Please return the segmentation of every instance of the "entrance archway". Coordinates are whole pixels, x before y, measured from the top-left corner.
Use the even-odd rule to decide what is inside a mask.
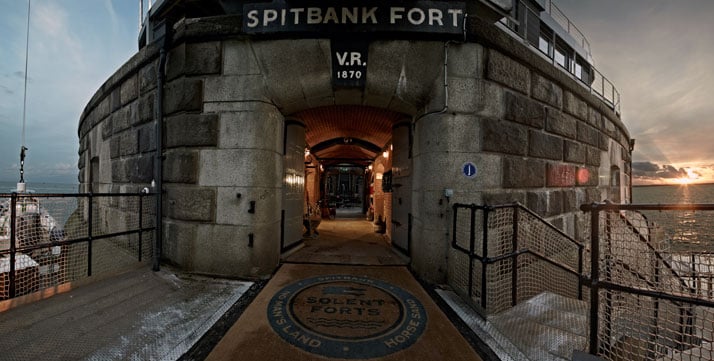
[[[336,105],[308,109],[291,115],[286,132],[286,148],[297,149],[302,144],[291,128],[299,128],[304,130],[304,191],[302,233],[297,235],[294,227],[291,235],[284,232],[283,251],[285,260],[298,262],[377,264],[402,264],[406,261],[390,250],[393,245],[399,250],[407,251],[404,242],[395,243],[395,233],[401,234],[406,232],[395,232],[395,225],[408,225],[410,194],[401,194],[399,204],[395,204],[393,197],[393,168],[410,169],[409,148],[409,116],[397,112],[373,107],[353,105]],[[402,177],[399,187],[412,182],[401,172]],[[294,165],[286,163],[286,172],[293,172]],[[293,254],[289,250],[300,245],[304,247]],[[286,198],[286,205],[295,204]],[[286,162],[294,157],[286,156]],[[395,131],[402,128],[408,131]]]

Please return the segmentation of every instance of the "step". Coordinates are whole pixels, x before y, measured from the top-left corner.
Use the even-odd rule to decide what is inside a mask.
[[[522,352],[531,360],[572,360],[573,350],[584,350],[587,346],[588,321],[587,316],[587,303],[552,293],[544,292],[504,312],[488,317],[488,320]]]
[[[664,357],[657,359],[657,361],[672,361],[676,360],[679,361],[710,360],[714,359],[714,344],[711,342],[703,342],[701,346],[692,348],[684,351],[675,351]]]

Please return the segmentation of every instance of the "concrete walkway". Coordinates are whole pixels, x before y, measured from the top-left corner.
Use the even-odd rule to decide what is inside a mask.
[[[408,259],[394,250],[388,243],[385,235],[374,232],[373,224],[363,219],[349,218],[342,218],[338,208],[338,217],[333,220],[323,219],[317,228],[318,235],[304,238],[304,247],[298,250],[285,259],[285,262],[294,263],[339,264],[348,265],[408,265]]]
[[[274,360],[293,361],[334,359],[341,360],[350,359],[354,360],[371,359],[398,361],[435,360],[476,361],[482,360],[474,350],[404,266],[373,266],[284,264],[208,356],[208,361],[239,360]]]
[[[320,237],[306,239],[304,246],[292,255],[243,313],[245,305],[253,299],[263,281],[251,288],[253,283],[184,275],[166,267],[158,274],[144,268],[77,286],[67,292],[33,303],[10,307],[14,301],[0,301],[0,360],[201,360],[210,354],[209,358],[218,360],[247,359],[283,359],[366,358],[392,360],[430,360],[435,359],[480,360],[473,349],[463,338],[405,267],[409,261],[392,249],[382,234],[375,233],[371,222],[360,219],[339,217],[335,220],[325,220],[319,227]],[[268,327],[267,307],[275,311],[276,292],[296,282],[312,282],[311,295],[301,293],[303,304],[293,299],[291,311],[301,313],[305,323],[320,335],[326,354],[314,353],[298,343],[307,342],[304,334],[293,343],[283,330]],[[334,309],[345,315],[353,314],[353,318],[312,317],[309,313],[316,310],[310,298],[340,290],[349,292],[325,297],[321,301],[373,303],[374,307],[352,310],[323,304],[324,316],[330,316]],[[330,344],[334,331],[337,339],[355,338],[346,332],[357,332],[355,342],[344,344]],[[322,281],[315,279],[322,276],[337,277],[325,288]],[[362,320],[359,313],[381,316]],[[281,322],[282,316],[275,313],[272,321]],[[359,300],[365,291],[371,300]]]
[[[0,313],[0,360],[176,360],[188,350],[240,297],[250,286],[251,282],[244,282],[183,275],[166,270],[155,273],[145,267],[76,288],[68,292],[47,299],[13,308]]]

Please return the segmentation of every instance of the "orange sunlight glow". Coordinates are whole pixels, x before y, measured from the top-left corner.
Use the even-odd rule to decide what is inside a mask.
[[[673,180],[673,184],[686,185],[696,183],[700,178],[699,174],[695,169],[691,168],[686,168],[687,176],[685,177],[681,177]]]

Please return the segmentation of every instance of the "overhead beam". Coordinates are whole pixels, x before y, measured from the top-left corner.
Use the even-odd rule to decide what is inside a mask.
[[[368,141],[362,139],[349,137],[341,137],[327,140],[310,147],[310,151],[313,153],[316,153],[334,146],[341,145],[352,145],[360,147],[365,149],[373,153],[380,153],[382,150],[382,148]]]

